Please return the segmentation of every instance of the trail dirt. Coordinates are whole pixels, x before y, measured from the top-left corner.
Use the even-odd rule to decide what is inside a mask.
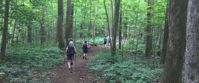
[[[89,71],[87,67],[86,68],[86,64],[89,60],[90,59],[96,54],[100,51],[101,47],[99,46],[94,46],[90,48],[88,54],[87,53],[87,58],[86,60],[81,57],[83,56],[77,56],[75,61],[74,66],[72,70],[72,72],[68,70],[70,69],[67,68],[67,63],[66,63],[62,65],[60,65],[56,67],[55,68],[53,72],[52,79],[52,83],[100,83],[100,82],[94,79],[94,75],[90,72]]]

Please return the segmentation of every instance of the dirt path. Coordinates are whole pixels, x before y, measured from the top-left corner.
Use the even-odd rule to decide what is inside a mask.
[[[75,66],[72,71],[72,73],[68,70],[66,62],[64,65],[59,65],[61,66],[56,67],[53,73],[52,83],[98,83],[93,77],[93,75],[89,72],[88,71],[88,67],[87,69],[86,64],[90,58],[92,58],[98,51],[99,53],[100,47],[98,46],[94,46],[96,47],[91,47],[89,50],[89,52],[87,58],[88,58],[87,60],[83,59],[81,58],[83,57],[77,57],[76,60]]]

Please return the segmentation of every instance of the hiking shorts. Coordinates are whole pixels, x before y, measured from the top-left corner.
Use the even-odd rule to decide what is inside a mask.
[[[83,50],[84,53],[88,53],[88,50],[86,49]]]
[[[73,60],[74,54],[67,54],[67,60]]]
[[[107,41],[104,41],[104,44],[107,44]]]

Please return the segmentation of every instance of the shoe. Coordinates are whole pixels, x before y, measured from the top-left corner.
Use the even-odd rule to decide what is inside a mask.
[[[83,56],[83,59],[86,59],[86,56]]]
[[[72,68],[73,67],[69,68],[70,73],[72,73]]]

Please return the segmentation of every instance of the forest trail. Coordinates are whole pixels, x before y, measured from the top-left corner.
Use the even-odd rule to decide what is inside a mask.
[[[52,83],[98,83],[93,77],[93,75],[89,72],[87,66],[86,68],[86,64],[89,60],[90,59],[96,54],[100,51],[101,47],[99,46],[94,46],[90,48],[87,56],[87,60],[81,58],[83,57],[81,56],[76,57],[76,63],[75,61],[74,66],[72,71],[71,73],[67,67],[67,63],[64,64],[56,67],[55,68],[53,71]]]

